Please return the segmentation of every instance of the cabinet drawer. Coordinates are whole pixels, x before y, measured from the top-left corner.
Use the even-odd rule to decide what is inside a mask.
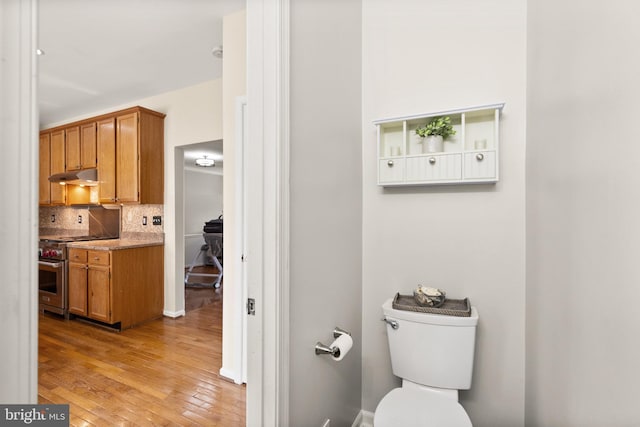
[[[390,183],[399,183],[403,181],[404,177],[405,159],[399,159],[381,159],[379,162],[379,184]]]
[[[102,251],[88,250],[88,262],[90,265],[109,266],[110,262],[110,252],[106,251]]]
[[[479,179],[496,178],[496,155],[495,151],[483,151],[481,152],[466,153],[464,159],[464,179]]]
[[[68,257],[70,262],[81,263],[86,263],[87,261],[87,249],[70,248]]]
[[[406,179],[408,182],[415,181],[433,181],[461,179],[462,159],[461,154],[434,154],[425,156],[413,157],[407,159],[406,170]]]

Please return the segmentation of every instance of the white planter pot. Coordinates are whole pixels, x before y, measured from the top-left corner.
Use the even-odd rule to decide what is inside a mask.
[[[423,153],[428,153],[443,152],[443,137],[439,135],[431,135],[424,138],[423,143]]]

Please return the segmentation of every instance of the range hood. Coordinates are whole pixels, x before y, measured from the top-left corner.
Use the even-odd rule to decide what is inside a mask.
[[[98,184],[97,179],[97,170],[95,167],[90,169],[84,169],[76,171],[66,172],[52,175],[48,178],[50,182],[55,183],[63,183],[76,185],[95,186]]]

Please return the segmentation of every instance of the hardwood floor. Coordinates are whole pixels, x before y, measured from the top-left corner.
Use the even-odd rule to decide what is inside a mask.
[[[223,379],[218,374],[221,364],[222,291],[213,292],[212,301],[187,312],[187,316],[176,319],[164,318],[118,333],[75,320],[66,321],[56,316],[47,314],[39,316],[39,403],[70,403],[70,425],[77,426],[238,426],[245,426],[245,388]]]

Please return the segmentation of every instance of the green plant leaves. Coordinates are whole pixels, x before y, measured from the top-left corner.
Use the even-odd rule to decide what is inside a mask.
[[[419,127],[415,130],[416,134],[422,137],[433,135],[440,135],[445,139],[451,136],[456,134],[456,132],[451,124],[451,120],[449,116],[444,117],[442,116],[438,116],[433,118],[430,122],[421,127]]]

